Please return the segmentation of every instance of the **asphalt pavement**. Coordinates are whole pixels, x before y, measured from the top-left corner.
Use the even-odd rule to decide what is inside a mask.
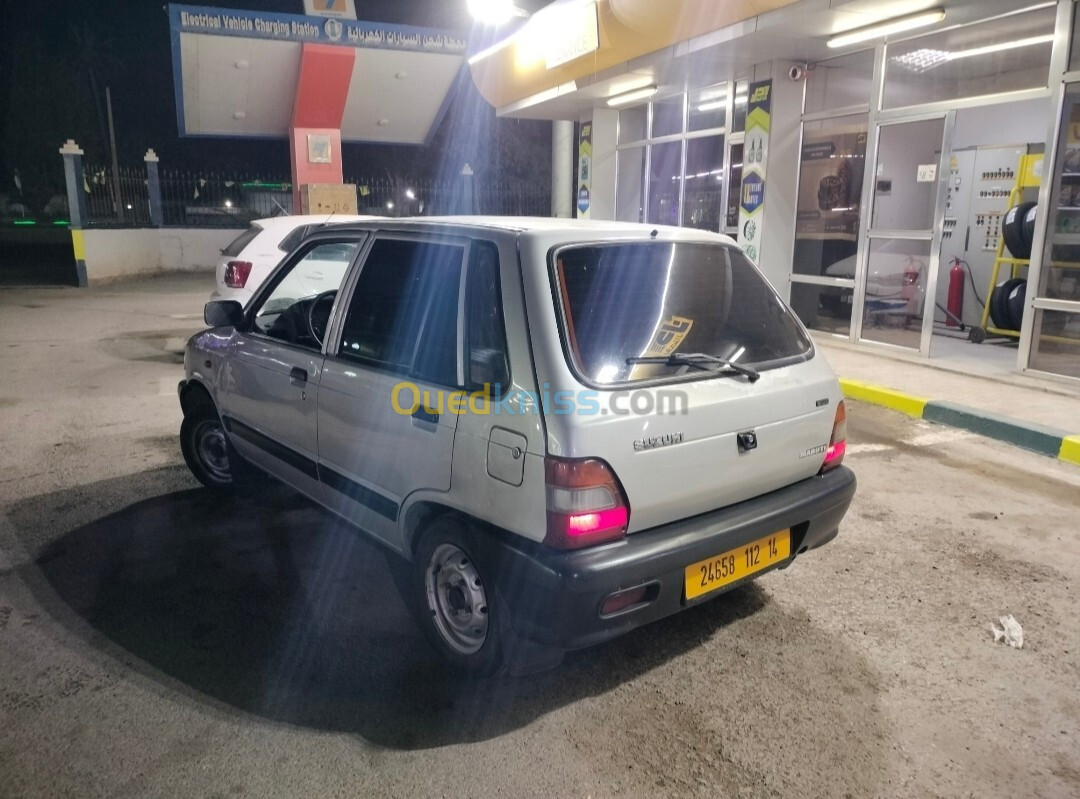
[[[471,682],[447,674],[409,617],[389,577],[386,553],[291,491],[270,486],[256,496],[224,501],[200,488],[184,467],[177,442],[182,343],[199,326],[210,277],[160,278],[93,289],[0,289],[0,710],[0,797],[389,796],[1075,797],[1080,794],[1080,643],[1078,639],[1080,547],[1075,525],[1080,469],[958,427],[942,426],[856,400],[849,403],[849,464],[860,478],[858,495],[836,541],[743,589],[599,647],[570,654],[559,668],[539,674]],[[1024,649],[995,643],[988,627],[1007,613],[1024,625]]]

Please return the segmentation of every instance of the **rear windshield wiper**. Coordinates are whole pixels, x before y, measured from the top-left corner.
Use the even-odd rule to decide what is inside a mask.
[[[748,366],[704,353],[673,353],[667,356],[634,356],[626,358],[626,364],[652,363],[673,366],[690,366],[705,369],[713,367],[720,367],[742,375],[746,376],[751,384],[760,378],[758,371]]]

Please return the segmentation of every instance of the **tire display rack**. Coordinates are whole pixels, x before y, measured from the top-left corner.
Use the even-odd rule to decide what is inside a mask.
[[[1031,231],[1034,227],[1034,217],[1028,218],[1037,208],[1034,198],[1040,188],[1044,155],[1040,154],[1021,155],[1015,183],[1009,195],[1010,214],[1014,211],[1020,222],[1014,227],[1005,225],[1008,215],[1003,218],[990,280],[979,325],[971,327],[968,332],[969,341],[980,344],[989,336],[1020,339],[1019,323],[1014,330],[1001,325],[1001,320],[1009,318],[1018,307],[1022,311],[1027,281],[1020,275],[1030,264]],[[1028,257],[1020,258],[1013,256],[1017,252],[1024,252],[1019,230],[1025,225],[1030,226],[1026,241]],[[997,285],[1003,270],[1007,270],[1008,278],[1002,286]]]

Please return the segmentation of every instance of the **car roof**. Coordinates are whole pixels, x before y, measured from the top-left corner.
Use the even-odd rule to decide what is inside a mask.
[[[303,225],[344,223],[345,222],[359,222],[378,219],[379,217],[363,215],[329,214],[310,214],[306,215],[286,215],[275,217],[256,219],[250,224],[256,225],[266,230],[292,230]]]
[[[582,239],[593,237],[606,239],[615,238],[661,238],[665,240],[686,240],[731,242],[730,238],[718,233],[688,228],[615,221],[586,220],[567,218],[501,216],[432,216],[428,217],[366,217],[356,224],[341,224],[342,229],[369,230],[373,228],[401,231],[429,231],[433,228],[444,230],[448,229],[497,230],[528,237]],[[332,221],[328,227],[340,227]]]

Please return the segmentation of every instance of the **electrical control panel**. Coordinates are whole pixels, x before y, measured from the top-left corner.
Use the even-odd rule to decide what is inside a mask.
[[[985,299],[1001,232],[1001,224],[1008,207],[1010,193],[1016,181],[1020,157],[1028,152],[1026,144],[1003,147],[985,147],[957,150],[952,154],[938,275],[937,299],[942,305],[948,295],[949,272],[955,257],[970,265],[970,276],[965,281],[963,321],[972,325],[979,323],[982,310],[980,299]],[[944,311],[936,309],[936,319],[944,322]],[[978,300],[971,284],[973,279],[977,288]]]

